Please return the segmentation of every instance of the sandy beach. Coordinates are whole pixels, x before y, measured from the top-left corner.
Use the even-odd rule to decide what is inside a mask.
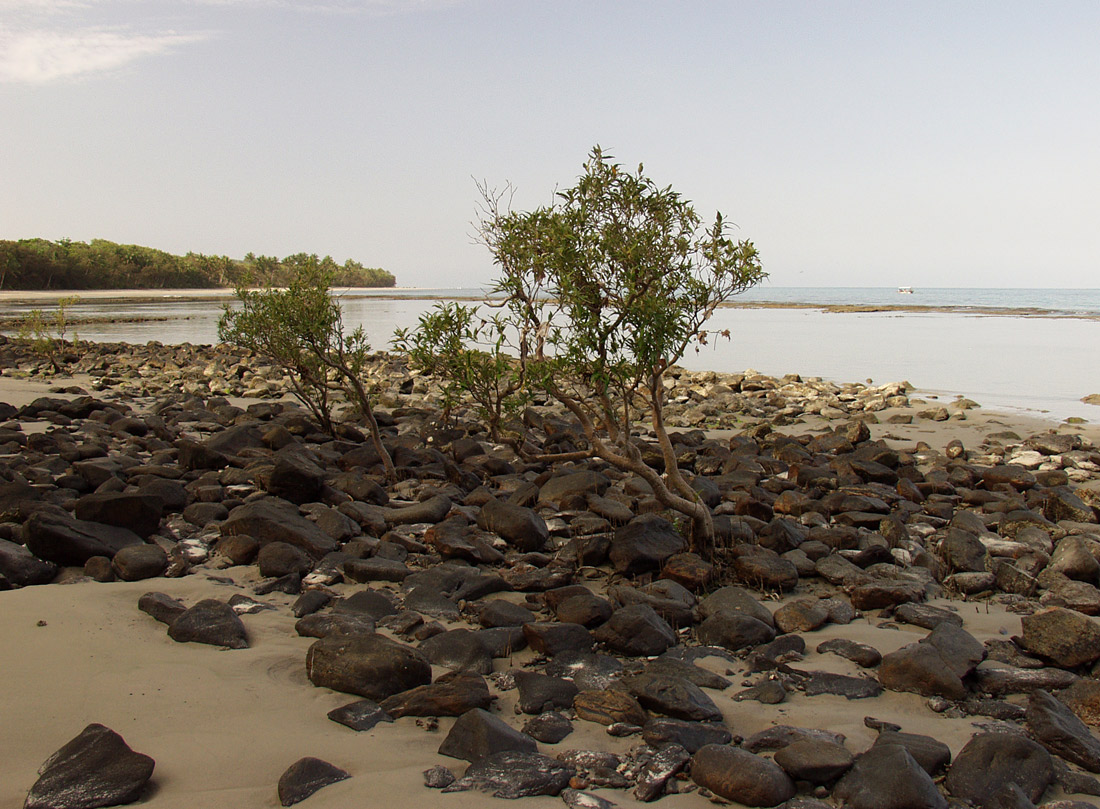
[[[426,806],[467,809],[493,800],[475,791],[446,794],[424,788],[421,772],[440,764],[460,774],[465,763],[436,753],[454,720],[443,716],[434,730],[409,716],[359,734],[326,718],[327,712],[357,698],[310,684],[304,663],[312,639],[297,636],[289,608],[295,597],[275,592],[255,599],[274,608],[242,616],[251,648],[234,650],[171,640],[162,625],[136,608],[141,594],[157,590],[191,605],[206,597],[224,600],[235,594],[250,596],[260,577],[254,565],[227,567],[200,565],[181,578],[102,583],[89,580],[78,567],[63,570],[56,583],[0,592],[4,732],[0,736],[0,809],[19,808],[43,761],[91,722],[102,723],[120,733],[132,748],[156,759],[156,771],[140,804],[165,809],[277,807],[276,782],[287,767],[302,756],[319,757],[348,771],[352,777],[318,792],[305,802],[310,807],[374,806],[398,798]],[[733,681],[726,691],[707,690],[734,736],[742,738],[779,723],[843,733],[849,752],[859,755],[877,736],[863,721],[869,716],[945,742],[956,755],[976,731],[998,724],[987,717],[934,713],[926,696],[889,691],[869,701],[793,692],[778,706],[733,699],[746,683],[760,681],[759,675],[749,675],[742,660],[709,655],[697,664]],[[1100,425],[1064,425],[971,409],[963,420],[887,423],[886,418],[905,409],[893,409],[871,425],[872,436],[899,448],[915,448],[919,441],[939,451],[955,438],[974,449],[991,435],[1014,433],[1022,438],[1055,429],[1100,444]],[[886,654],[926,636],[926,630],[888,620],[870,610],[846,625],[830,624],[806,634],[806,656],[792,666],[865,678],[869,673],[837,655],[816,653],[817,644],[837,637],[867,644]],[[1021,616],[996,602],[939,599],[930,603],[959,613],[965,629],[980,641],[1008,639],[1021,633]],[[539,746],[551,757],[567,749],[607,750],[625,755],[640,738],[614,738],[595,722],[574,721],[574,732],[559,744]],[[54,384],[0,377],[0,400],[18,407],[48,393]],[[516,692],[495,690],[495,713],[516,728],[527,718],[515,714]],[[676,809],[704,809],[711,801],[697,792],[665,795],[661,804]],[[760,597],[772,612],[793,598],[822,595],[829,589],[811,581],[781,598]],[[536,658],[530,650],[494,662],[496,673],[526,666]],[[815,433],[831,427],[828,421],[813,416],[784,430],[794,433]],[[588,790],[622,806],[642,805],[627,790]],[[525,798],[530,806],[561,806],[559,797]],[[361,585],[338,583],[330,588],[337,597],[356,591]],[[500,593],[493,597],[522,602],[523,593]],[[39,421],[22,424],[27,433],[47,428]],[[464,626],[462,622],[443,622],[447,629]]]

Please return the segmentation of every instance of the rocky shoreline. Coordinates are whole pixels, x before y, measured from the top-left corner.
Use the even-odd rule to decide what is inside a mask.
[[[556,464],[528,460],[489,438],[469,412],[439,425],[436,384],[381,353],[372,369],[384,437],[401,477],[391,486],[354,420],[333,440],[290,400],[280,371],[226,346],[89,344],[68,359],[73,378],[50,378],[51,392],[21,405],[0,403],[0,581],[8,631],[47,645],[52,624],[75,621],[68,611],[25,629],[13,626],[19,605],[112,597],[121,606],[133,661],[151,652],[227,671],[269,654],[273,670],[294,672],[272,694],[317,708],[298,727],[269,727],[266,786],[252,784],[248,771],[227,779],[272,805],[342,806],[385,785],[429,806],[474,806],[483,792],[552,806],[708,805],[922,809],[966,806],[1080,809],[1100,797],[1100,622],[1100,452],[1083,430],[1069,427],[1020,435],[988,418],[978,433],[973,402],[913,402],[904,383],[875,386],[746,374],[676,373],[667,413],[681,466],[715,516],[720,546],[698,553],[641,481],[596,461]],[[81,704],[88,726],[48,738],[50,758],[37,778],[13,740],[0,773],[32,807],[113,805],[155,794],[154,805],[181,805],[203,791],[204,774],[171,769],[181,746],[152,749],[158,734],[99,720],[108,707]],[[575,450],[582,439],[558,409],[538,402],[524,416],[525,441],[548,453]],[[0,338],[0,383],[17,385],[48,378],[48,362]],[[389,746],[405,764],[376,769]],[[212,806],[239,805],[227,786]],[[15,724],[12,740],[45,732]]]

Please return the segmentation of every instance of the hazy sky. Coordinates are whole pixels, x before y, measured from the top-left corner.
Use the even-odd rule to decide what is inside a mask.
[[[709,2],[454,0],[0,0],[0,238],[94,238],[215,254],[318,252],[389,269],[403,286],[477,286],[494,277],[491,257],[470,238],[478,200],[475,178],[518,187],[514,205],[525,209],[549,202],[554,188],[570,186],[594,143],[692,199],[707,219],[718,209],[758,246],[773,285],[1100,287],[1100,2],[1077,2],[802,2],[775,0]]]

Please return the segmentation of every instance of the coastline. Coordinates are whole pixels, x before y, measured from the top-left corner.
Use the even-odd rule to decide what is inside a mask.
[[[284,770],[301,757],[314,756],[346,769],[353,777],[317,792],[306,804],[315,809],[334,809],[375,802],[380,795],[408,795],[419,805],[463,809],[485,806],[486,796],[476,791],[445,794],[424,788],[422,771],[440,765],[459,771],[465,764],[435,752],[456,720],[443,716],[435,724],[408,716],[359,734],[326,719],[327,712],[357,699],[310,683],[304,660],[313,639],[297,635],[291,609],[296,596],[275,591],[257,597],[254,589],[264,581],[255,566],[216,564],[197,564],[186,577],[102,583],[88,579],[80,568],[65,568],[56,582],[0,593],[0,647],[16,651],[5,665],[5,734],[0,739],[0,809],[19,809],[41,763],[90,722],[104,723],[158,763],[144,801],[161,809],[234,809],[239,806],[277,806],[275,786]],[[707,690],[732,732],[742,738],[778,725],[827,729],[844,735],[846,748],[858,755],[873,745],[877,734],[862,718],[869,716],[942,741],[955,757],[974,734],[990,726],[990,718],[932,709],[926,696],[889,690],[861,703],[837,694],[808,695],[794,689],[776,706],[736,696],[751,679],[741,658],[707,655],[696,662],[702,670],[734,681],[728,691]],[[931,403],[913,402],[875,412],[870,434],[899,449],[944,451],[954,439],[975,452],[1056,428],[1100,445],[1100,425],[1067,425],[970,409],[941,421],[916,417]],[[251,597],[270,608],[242,616],[251,643],[248,649],[232,650],[170,640],[163,626],[137,609],[138,597],[149,591],[162,592],[189,605],[207,598]],[[867,683],[868,673],[844,658],[815,650],[823,642],[840,640],[869,645],[886,655],[926,636],[923,629],[869,609],[848,623],[830,623],[806,633],[806,653],[790,666]],[[1022,633],[1018,602],[957,598],[931,597],[927,605],[958,613],[966,630],[979,642],[999,642]],[[567,750],[600,750],[625,756],[641,739],[613,737],[595,722],[573,720],[574,732],[559,744],[539,745],[548,756]],[[42,396],[74,398],[56,389],[91,384],[89,376],[33,381],[0,376],[0,400],[18,407]],[[674,809],[705,809],[713,804],[686,781],[675,781],[660,805]],[[777,429],[795,435],[825,435],[849,420],[812,413]],[[794,595],[761,597],[759,603],[772,613],[800,598],[821,599],[835,591],[809,578]],[[493,713],[515,728],[522,723],[515,689],[494,687]],[[534,665],[540,658],[528,649],[495,662],[497,674]],[[645,806],[628,791],[588,787],[589,792],[629,809]],[[20,426],[27,435],[55,428],[49,420],[21,419]],[[361,590],[363,586],[339,581],[324,588],[339,598]],[[561,807],[559,797],[524,798],[532,809]],[[516,605],[529,602],[522,592],[496,594]],[[141,414],[151,399],[121,397]],[[707,430],[723,443],[740,430]],[[466,629],[462,620],[440,619],[443,629]],[[602,596],[608,583],[598,578],[585,584]],[[232,397],[235,406],[273,401]],[[914,415],[913,423],[891,423],[891,417]],[[447,667],[434,665],[433,680],[447,673]],[[396,595],[398,586],[383,583],[379,589]],[[109,388],[95,395],[109,397],[120,392]],[[1086,484],[1100,492],[1100,479]]]

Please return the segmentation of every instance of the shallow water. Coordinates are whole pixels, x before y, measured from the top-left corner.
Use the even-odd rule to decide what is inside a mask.
[[[1100,366],[1095,362],[1100,345],[1100,320],[912,312],[831,313],[815,309],[736,309],[719,309],[708,326],[716,330],[730,329],[732,340],[720,340],[685,357],[682,364],[690,369],[738,372],[751,367],[768,374],[795,373],[843,382],[871,380],[878,384],[906,379],[920,390],[949,398],[961,394],[991,409],[1028,412],[1060,420],[1072,415],[1100,422],[1100,407],[1082,404],[1081,397],[1100,392]],[[211,343],[217,340],[217,321],[224,305],[216,300],[161,300],[157,301],[85,301],[72,307],[73,317],[167,318],[141,322],[88,323],[79,328],[79,338],[98,341]],[[394,329],[415,327],[419,315],[433,305],[431,299],[354,294],[342,297],[347,327],[362,325],[375,349],[388,348]],[[12,307],[14,315],[28,306]]]

